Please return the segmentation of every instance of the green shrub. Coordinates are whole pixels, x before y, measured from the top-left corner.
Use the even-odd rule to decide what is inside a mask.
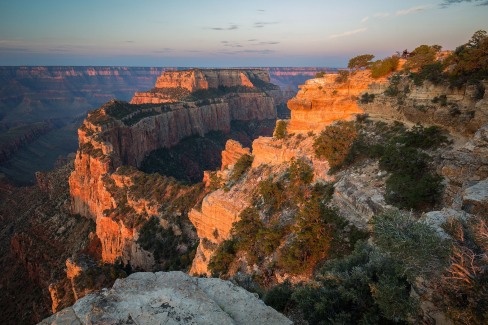
[[[262,181],[257,185],[258,191],[258,198],[262,200],[263,207],[265,212],[272,214],[277,211],[281,210],[288,202],[287,197],[284,186],[281,182],[274,182],[269,178]]]
[[[401,208],[414,209],[420,210],[434,205],[440,197],[443,188],[442,181],[442,177],[432,174],[428,170],[428,166],[429,156],[413,147],[392,144],[386,147],[380,160],[380,168],[384,169],[392,173],[386,181],[386,191],[385,198],[387,202]]]
[[[425,66],[435,63],[437,53],[441,50],[442,47],[438,45],[434,45],[430,46],[426,45],[420,45],[413,51],[412,51],[410,56],[405,64],[405,69],[420,69]]]
[[[251,166],[253,161],[253,156],[247,154],[242,155],[235,164],[229,179],[231,182],[235,182],[239,180],[247,171]]]
[[[440,62],[436,62],[434,63],[428,64],[421,67],[417,73],[411,73],[410,76],[413,80],[415,85],[421,86],[426,79],[436,85],[446,80],[446,76],[443,71],[445,66]]]
[[[213,276],[222,276],[228,273],[230,265],[233,261],[235,257],[237,250],[236,244],[236,240],[230,239],[231,240],[226,240],[221,243],[218,248],[214,254],[210,259],[208,267],[211,272]]]
[[[405,324],[414,316],[418,306],[416,300],[410,296],[411,286],[405,277],[395,261],[381,254],[377,249],[365,243],[358,243],[352,254],[343,258],[326,262],[324,266],[316,277],[316,281],[311,284],[298,287],[292,295],[292,300],[298,305],[307,321],[311,324]]]
[[[315,78],[323,78],[326,74],[327,73],[323,71],[319,71],[321,72],[318,72],[315,74]]]
[[[367,68],[371,65],[371,61],[374,57],[374,55],[370,54],[364,54],[351,58],[348,63],[348,67],[349,69],[358,70],[362,68]]]
[[[276,126],[274,131],[273,136],[278,139],[282,139],[286,138],[287,134],[287,122],[283,120],[279,120],[276,122]]]
[[[387,75],[397,70],[399,62],[399,57],[397,56],[393,56],[374,62],[371,66],[371,76],[374,78],[379,78]]]
[[[430,277],[441,272],[447,266],[450,249],[450,245],[449,241],[440,237],[435,230],[426,224],[415,220],[410,214],[393,210],[377,216],[373,220],[373,236],[375,244],[389,254],[402,265],[406,274],[412,282],[419,276]]]
[[[328,161],[331,168],[339,168],[346,158],[352,145],[354,140],[357,136],[357,131],[353,122],[347,122],[341,121],[337,123],[326,127],[315,140],[313,146],[315,151],[315,155],[320,159],[325,159]]]
[[[289,304],[294,290],[290,282],[288,280],[273,287],[268,291],[264,294],[263,300],[265,304],[272,307],[279,312],[283,312],[287,306]]]
[[[432,103],[440,103],[440,105],[444,107],[447,106],[447,96],[445,95],[439,95],[441,96],[437,96],[432,99]]]
[[[475,32],[472,37],[467,43],[457,47],[451,58],[451,62],[455,63],[455,66],[451,74],[451,85],[455,86],[459,86],[467,82],[479,81],[488,78],[488,37],[486,31],[480,30]]]
[[[260,263],[265,256],[274,252],[278,246],[283,235],[282,232],[283,228],[277,225],[265,226],[264,222],[260,219],[258,211],[254,208],[246,208],[239,216],[240,220],[233,225],[232,234],[236,241],[238,250],[241,250],[247,253],[247,261],[251,264],[255,264]]]
[[[186,265],[182,265],[181,260],[182,255],[178,250],[178,246],[182,240],[181,236],[176,236],[170,226],[167,230],[161,226],[157,217],[151,217],[141,228],[139,232],[139,236],[137,243],[145,250],[153,252],[155,260],[163,264],[162,270],[185,269],[188,265],[188,260]]]
[[[370,94],[366,92],[367,93],[362,94],[360,98],[360,103],[365,104],[367,104],[373,102],[375,97],[375,94]]]
[[[339,70],[338,73],[338,75],[335,80],[336,83],[343,83],[347,82],[350,72],[346,70]]]
[[[344,222],[338,215],[336,210],[329,207],[319,198],[310,199],[296,217],[296,224],[294,228],[295,237],[291,241],[282,251],[280,262],[280,266],[287,272],[298,274],[306,271],[310,272],[315,266],[320,261],[327,257],[335,234],[338,223],[344,226]]]
[[[287,171],[292,189],[293,193],[299,194],[297,191],[301,191],[304,187],[310,184],[313,179],[314,175],[313,169],[310,164],[305,161],[301,158],[297,159],[293,158],[291,162],[290,166]],[[293,191],[294,188],[296,191]]]
[[[392,97],[398,96],[400,93],[400,91],[398,87],[401,79],[401,76],[398,74],[393,74],[389,79],[389,83],[388,88],[384,91],[385,95]]]
[[[410,130],[406,131],[402,134],[394,138],[395,142],[403,144],[408,147],[412,147],[424,149],[435,149],[443,145],[450,143],[445,133],[441,128],[436,126],[432,126],[425,128],[421,125],[414,125]]]

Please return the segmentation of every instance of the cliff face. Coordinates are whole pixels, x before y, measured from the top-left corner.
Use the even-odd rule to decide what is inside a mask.
[[[269,74],[263,70],[248,70],[226,69],[193,69],[195,70],[180,71],[169,73],[165,73],[156,80],[156,88],[175,88],[179,87],[184,88],[191,92],[205,89],[223,87],[230,87],[239,86],[254,87],[254,86],[250,79],[257,79],[269,83],[270,79]]]
[[[51,313],[51,301],[48,287],[52,282],[56,282],[65,277],[64,266],[64,261],[73,254],[85,248],[90,243],[89,233],[95,230],[93,221],[74,216],[69,213],[69,193],[67,182],[69,174],[72,170],[72,164],[62,167],[50,173],[37,173],[38,185],[20,188],[5,186],[0,186],[0,228],[2,232],[0,238],[0,270],[2,274],[0,284],[2,288],[0,322],[4,324],[31,324],[39,321]]]
[[[390,81],[385,77],[374,79],[368,69],[351,74],[345,82],[336,82],[337,74],[327,74],[323,77],[309,80],[302,86],[296,96],[288,101],[288,106],[291,111],[291,118],[288,128],[289,132],[304,133],[310,131],[319,131],[336,120],[345,120],[352,119],[356,114],[367,113],[373,117],[384,118],[423,124],[438,125],[450,131],[467,135],[472,135],[482,126],[488,122],[488,101],[486,92],[480,100],[476,85],[465,85],[458,88],[449,86],[446,81],[436,85],[426,80],[420,85],[416,85],[408,75],[400,74]],[[375,96],[368,100],[362,100],[361,96],[367,93]],[[487,88],[488,82],[484,81],[483,88]]]
[[[166,68],[104,67],[0,67],[0,139],[0,171],[16,182],[33,184],[35,180],[34,175],[37,170],[48,170],[53,168],[57,158],[76,151],[76,130],[80,125],[87,111],[91,110],[114,98],[129,100],[137,90],[150,88],[158,77]]]
[[[269,137],[260,137],[253,141],[252,148],[253,162],[248,174],[229,188],[219,189],[209,194],[203,199],[201,207],[192,209],[189,216],[196,229],[200,242],[189,274],[210,274],[208,263],[218,245],[231,237],[231,230],[233,223],[239,221],[239,215],[243,210],[251,205],[253,198],[253,194],[260,181],[281,173],[287,168],[292,159],[304,159],[311,162],[315,181],[319,182],[330,181],[331,177],[327,173],[329,169],[329,162],[319,160],[314,157],[312,144],[314,139],[310,137],[304,139],[290,138],[281,140]],[[226,150],[222,152],[222,167],[216,176],[224,183],[228,182],[233,171],[235,162],[244,154],[249,154],[249,149],[243,147],[234,141],[229,140],[226,145]]]
[[[452,132],[468,135],[472,135],[482,126],[488,122],[488,99],[486,90],[482,99],[478,98],[476,86],[472,85],[464,85],[459,88],[450,87],[448,83],[433,84],[426,80],[419,86],[406,76],[398,77],[396,82],[388,84],[372,84],[364,91],[376,95],[372,102],[360,105],[361,109],[372,116],[408,121],[415,123],[438,125]],[[487,90],[488,84],[486,80],[482,85]],[[388,89],[391,90],[388,95],[384,92]]]
[[[19,183],[35,183],[34,173],[41,168],[45,170],[52,169],[58,156],[65,156],[76,151],[77,145],[76,131],[87,111],[100,106],[114,98],[121,100],[131,100],[135,104],[148,103],[157,104],[175,101],[175,96],[182,98],[191,92],[186,88],[154,88],[149,91],[140,91],[153,87],[157,78],[164,79],[161,72],[177,70],[173,68],[102,67],[0,67],[0,129],[4,136],[0,141],[0,171]],[[299,85],[326,68],[301,68],[285,67],[252,69],[253,73],[241,72],[244,70],[227,69],[228,73],[234,75],[224,79],[213,73],[213,79],[208,71],[204,84],[222,82],[222,85],[253,85],[251,80],[269,80],[282,89],[267,89],[266,93],[272,97],[276,104],[283,104],[296,94]],[[279,108],[281,118],[289,118],[289,110],[283,105]],[[165,82],[173,80],[171,87],[175,87],[180,79],[169,77]],[[9,158],[23,163],[8,164]],[[40,124],[49,124],[49,128],[39,128]],[[42,159],[31,152],[41,153]]]
[[[69,180],[72,208],[73,212],[94,219],[97,224],[97,234],[100,238],[102,247],[102,260],[113,263],[119,257],[124,262],[150,271],[154,265],[153,257],[135,243],[141,225],[130,221],[126,214],[120,212],[121,206],[136,212],[135,215],[142,215],[142,220],[147,220],[152,216],[159,216],[158,204],[162,204],[167,197],[154,201],[149,200],[154,206],[149,208],[140,198],[134,198],[132,194],[135,184],[134,177],[142,177],[143,173],[139,172],[123,173],[118,168],[125,165],[138,167],[146,155],[155,149],[172,147],[184,138],[195,135],[203,136],[210,131],[229,132],[231,120],[271,119],[276,117],[275,101],[262,88],[253,86],[251,80],[260,83],[268,89],[275,89],[268,83],[269,77],[265,71],[257,70],[192,70],[188,71],[168,72],[159,78],[156,87],[172,96],[172,101],[180,101],[179,94],[168,91],[175,88],[186,89],[190,97],[195,90],[206,91],[205,98],[186,97],[184,101],[155,106],[146,104],[140,105],[111,101],[98,110],[90,113],[79,130],[79,149],[76,156],[75,169]],[[215,97],[216,88],[221,86],[228,87],[225,92],[219,91]],[[191,230],[185,233],[192,238]]]
[[[288,101],[288,107],[291,111],[291,119],[288,128],[289,132],[305,133],[309,131],[320,131],[326,126],[337,120],[348,120],[353,118],[357,114],[365,112],[357,103],[358,96],[366,90],[370,84],[378,85],[387,83],[387,78],[373,79],[369,70],[357,72],[351,76],[344,82],[336,82],[337,74],[327,74],[323,77],[309,80],[304,85],[300,86],[300,90],[295,97]]]

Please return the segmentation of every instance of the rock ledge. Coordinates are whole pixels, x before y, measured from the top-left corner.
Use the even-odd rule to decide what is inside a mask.
[[[182,272],[143,272],[131,274],[128,278],[117,280],[112,289],[107,289],[90,294],[79,300],[71,307],[64,309],[39,323],[43,325],[52,324],[188,324],[293,324],[290,320],[262,302],[251,293],[227,281],[213,278],[193,278]]]

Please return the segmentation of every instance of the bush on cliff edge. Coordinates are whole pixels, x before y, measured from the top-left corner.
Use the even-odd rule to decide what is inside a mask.
[[[313,146],[315,151],[315,155],[320,159],[326,159],[329,163],[331,170],[339,168],[345,161],[352,145],[357,136],[357,131],[354,122],[339,121],[336,124],[326,127],[315,140]]]

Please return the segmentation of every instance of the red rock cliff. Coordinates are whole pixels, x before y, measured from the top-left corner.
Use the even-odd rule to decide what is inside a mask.
[[[291,120],[288,127],[290,133],[297,132],[320,131],[326,126],[337,120],[346,120],[351,119],[354,115],[365,112],[358,106],[357,101],[359,95],[368,89],[368,86],[372,84],[383,84],[387,82],[387,78],[373,79],[369,70],[357,71],[354,75],[350,76],[346,82],[336,82],[337,74],[327,74],[321,78],[310,79],[303,85],[299,87],[301,89],[295,97],[288,101],[288,106],[291,111]]]
[[[172,147],[184,138],[194,135],[202,136],[211,131],[229,132],[231,120],[271,119],[277,117],[273,98],[264,91],[276,88],[270,84],[267,72],[259,70],[227,70],[195,70],[166,73],[156,82],[159,89],[186,89],[188,94],[197,89],[204,90],[221,86],[232,87],[216,97],[210,92],[203,100],[188,96],[181,102],[178,93],[172,97],[175,102],[162,105],[140,105],[111,101],[99,109],[89,114],[79,131],[79,149],[76,156],[75,169],[69,178],[70,192],[73,212],[95,220],[97,224],[96,232],[100,239],[102,247],[102,257],[104,261],[113,262],[120,257],[124,263],[129,262],[144,269],[151,269],[154,262],[151,256],[136,244],[139,225],[118,210],[121,204],[141,218],[147,220],[150,216],[159,214],[157,206],[151,206],[151,202],[143,202],[130,192],[132,177],[140,177],[138,172],[124,181],[120,180],[120,174],[117,168],[126,165],[138,167],[146,155],[155,149]],[[259,87],[253,85],[253,81],[259,83]]]

